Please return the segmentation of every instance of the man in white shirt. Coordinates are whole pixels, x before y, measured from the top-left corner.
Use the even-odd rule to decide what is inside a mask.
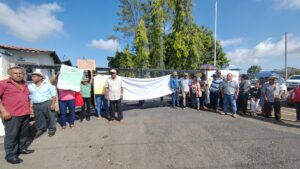
[[[115,119],[121,122],[123,121],[123,114],[121,106],[121,102],[123,98],[123,92],[122,81],[120,77],[117,77],[117,72],[115,69],[111,69],[113,70],[110,70],[111,76],[112,77],[108,78],[105,84],[105,97],[110,103],[110,116],[108,116],[108,118],[110,121]],[[116,118],[115,116],[115,112],[117,112],[118,116]]]
[[[34,72],[33,74],[32,72],[32,79],[34,83],[33,83],[29,85],[28,86],[30,92],[30,96],[29,94],[31,100],[34,112],[37,132],[36,133],[35,138],[37,138],[43,134],[47,129],[48,127],[48,131],[49,137],[50,137],[54,135],[56,131],[56,123],[57,119],[56,118],[55,105],[57,93],[55,87],[48,82],[42,74],[38,72]]]
[[[191,79],[188,78],[188,73],[184,73],[184,77],[180,79],[181,93],[182,91],[183,101],[183,109],[187,108],[186,107],[187,98],[189,97],[190,93]]]

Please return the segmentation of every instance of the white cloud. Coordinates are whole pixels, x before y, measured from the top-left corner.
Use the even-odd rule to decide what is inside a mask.
[[[118,40],[111,39],[105,40],[102,39],[98,40],[92,40],[90,44],[88,45],[93,48],[97,48],[108,51],[113,51],[120,50],[120,45],[118,41]]]
[[[235,38],[226,40],[222,40],[221,43],[222,46],[225,47],[239,45],[243,43],[244,42],[244,38],[240,38],[242,37],[238,38]]]
[[[279,8],[286,9],[294,9],[292,10],[300,9],[300,0],[277,0],[277,1]]]
[[[280,40],[276,41],[275,41],[271,38],[269,38],[259,43],[253,47],[251,48],[239,48],[231,52],[227,52],[227,57],[231,60],[231,64],[239,65],[241,67],[248,67],[254,64],[266,65],[270,66],[271,65],[276,63],[274,62],[279,62],[280,60],[284,61],[285,44],[285,40],[284,35]],[[292,34],[288,34],[288,57],[292,59],[300,56],[300,39]]]
[[[16,10],[11,8],[3,2],[0,2],[0,24],[8,29],[9,33],[20,39],[31,42],[43,40],[51,36],[63,33],[63,22],[57,19],[54,13],[63,10],[57,3],[46,3],[38,5],[30,4],[23,4]]]

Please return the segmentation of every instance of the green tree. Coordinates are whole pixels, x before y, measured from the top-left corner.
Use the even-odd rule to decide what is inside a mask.
[[[164,69],[164,62],[165,58],[164,53],[163,34],[164,18],[163,4],[164,0],[154,0],[151,11],[150,15],[151,17],[151,23],[149,27],[150,31],[149,29],[150,34],[149,38],[150,45],[149,43],[150,51],[150,57],[151,67],[154,68]]]
[[[186,10],[190,8],[186,7],[189,5],[188,0],[174,0],[174,17],[172,26],[173,32],[168,35],[167,36],[165,41],[166,51],[166,56],[167,68],[174,69],[184,69],[188,67],[189,67],[186,62],[190,52],[189,53],[189,48],[188,43],[190,39],[190,35],[188,29],[190,26],[188,21],[192,20],[187,18],[191,16],[191,11]]]
[[[136,29],[137,29],[140,18],[143,16],[142,2],[141,2],[138,0],[120,0],[120,6],[121,10],[117,12],[117,16],[119,17],[119,21],[117,25],[116,25],[114,29],[123,33],[125,38],[127,38],[127,39],[131,37],[135,34]]]
[[[127,45],[123,53],[122,54],[122,55],[119,62],[119,67],[122,68],[133,68],[134,66],[133,58],[133,54],[130,53],[129,46]]]
[[[252,66],[248,68],[247,73],[253,75],[254,75],[260,72],[262,69],[259,65],[252,65]]]
[[[141,19],[139,23],[139,25],[136,31],[136,34],[134,40],[134,47],[136,51],[135,63],[135,67],[138,68],[148,68],[149,66],[149,54],[148,45],[147,30],[144,23],[143,19]]]
[[[199,27],[201,28],[198,28],[201,33],[201,37],[200,39],[203,44],[204,48],[201,59],[202,61],[201,65],[202,64],[207,64],[205,63],[213,64],[214,62],[213,55],[214,57],[214,41],[213,32],[207,28],[203,27]],[[217,41],[217,58],[216,63],[218,67],[223,68],[229,66],[229,61],[226,56],[219,41]]]

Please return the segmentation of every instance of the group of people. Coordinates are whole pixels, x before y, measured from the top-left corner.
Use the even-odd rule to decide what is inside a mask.
[[[32,83],[28,84],[24,79],[25,73],[22,67],[12,67],[8,69],[9,78],[0,82],[0,113],[5,129],[5,134],[4,145],[6,154],[5,158],[7,162],[14,164],[21,163],[23,160],[19,158],[19,154],[29,154],[35,151],[28,149],[27,140],[29,135],[30,121],[30,114],[34,114],[36,134],[34,138],[38,138],[48,130],[48,137],[55,136],[57,120],[60,124],[63,131],[67,128],[67,120],[66,115],[68,111],[70,115],[68,122],[70,129],[75,128],[75,101],[79,94],[71,90],[57,89],[57,84],[59,77],[59,73],[49,82],[41,72],[35,72],[31,74],[32,79]],[[199,77],[193,74],[184,73],[182,78],[179,79],[176,71],[172,73],[169,86],[172,91],[172,107],[176,108],[180,106],[179,95],[182,94],[182,108],[185,109],[188,105],[190,99],[192,107],[198,110],[207,110],[208,105],[211,110],[222,115],[226,114],[231,110],[233,118],[237,117],[237,112],[248,113],[248,101],[250,98],[251,104],[251,109],[250,113],[253,117],[261,110],[265,117],[270,118],[273,108],[275,112],[275,119],[280,121],[281,117],[280,111],[281,107],[280,99],[283,95],[283,91],[280,85],[276,81],[276,77],[272,76],[268,78],[268,82],[260,81],[256,83],[254,88],[252,88],[247,75],[242,75],[238,83],[233,77],[231,73],[227,74],[226,78],[222,78],[220,70],[212,75],[212,80],[209,84],[207,76],[203,74]],[[103,88],[92,96],[93,77],[92,79],[83,78],[80,91],[83,102],[80,114],[80,123],[84,120],[90,121],[91,111],[91,100],[95,99],[97,120],[104,116],[110,122],[114,120],[123,121],[123,114],[121,104],[123,97],[122,79],[117,76],[117,70],[111,69],[109,78],[105,80]],[[298,96],[299,100],[297,108],[297,120],[300,121],[300,97]],[[58,101],[60,116],[58,121],[56,105],[57,99]],[[295,94],[300,95],[300,91]],[[104,106],[104,112],[101,110]]]
[[[71,90],[56,89],[59,73],[50,82],[41,72],[35,72],[31,74],[32,79],[32,83],[28,84],[24,79],[25,75],[24,69],[20,67],[12,67],[8,69],[9,78],[5,80],[0,81],[0,113],[5,129],[4,146],[6,154],[5,158],[8,163],[17,164],[24,161],[18,155],[25,154],[30,154],[34,152],[34,150],[30,150],[27,143],[30,131],[30,114],[34,114],[35,124],[35,138],[38,138],[48,130],[48,136],[51,137],[55,135],[57,122],[56,101],[58,100],[60,116],[59,121],[63,131],[65,130],[67,125],[67,108],[70,115],[68,122],[69,126],[71,129],[75,127],[75,92]],[[105,114],[102,114],[110,121],[114,120],[123,121],[123,115],[121,107],[121,103],[123,95],[122,80],[117,75],[117,71],[113,68],[110,72],[111,76],[107,79],[103,88],[103,94],[97,95],[96,94],[97,112],[98,119],[101,119],[101,109],[103,104],[105,108]],[[80,119],[81,122],[85,118],[90,121],[91,88],[91,85],[87,79],[83,79],[82,81],[80,94],[84,102],[81,108]],[[108,110],[108,101],[110,110]],[[114,115],[117,111],[117,116]]]
[[[232,117],[236,118],[238,112],[244,114],[250,113],[251,116],[255,116],[259,113],[262,113],[266,118],[270,118],[273,110],[277,121],[281,120],[281,100],[286,95],[285,91],[279,83],[277,83],[277,76],[272,76],[268,77],[267,82],[264,78],[256,82],[255,86],[251,88],[251,84],[249,78],[246,74],[242,74],[237,81],[233,79],[233,76],[230,72],[224,79],[221,75],[221,72],[217,70],[212,76],[210,84],[205,74],[203,74],[198,77],[192,73],[190,79],[188,73],[184,73],[182,78],[178,78],[178,73],[173,71],[170,83],[170,87],[173,93],[172,96],[172,107],[176,108],[180,106],[179,95],[182,94],[182,108],[185,109],[187,105],[187,99],[190,98],[191,104],[192,107],[198,110],[208,110],[209,106],[212,112],[216,112],[222,115],[227,114],[230,110],[232,113]],[[300,109],[297,107],[297,121],[300,121]],[[250,99],[250,111],[248,111],[248,102]],[[298,106],[300,103],[296,103]]]

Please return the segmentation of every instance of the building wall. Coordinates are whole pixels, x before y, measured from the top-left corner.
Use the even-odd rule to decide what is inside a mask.
[[[12,50],[6,49],[9,52],[13,54],[13,56],[11,57],[7,57],[9,63],[24,64],[34,64],[41,65],[39,64],[46,65],[54,65],[54,61],[52,57],[51,58],[50,53],[44,53],[46,52],[40,53],[35,53],[23,51]],[[53,75],[51,70],[43,69],[39,69],[41,70],[37,70],[38,71],[45,75],[47,79],[50,79],[52,76]],[[34,72],[36,70],[31,70]]]
[[[8,56],[5,55],[0,53],[0,79],[6,75],[7,75],[7,70],[9,67],[9,62],[7,58]]]

